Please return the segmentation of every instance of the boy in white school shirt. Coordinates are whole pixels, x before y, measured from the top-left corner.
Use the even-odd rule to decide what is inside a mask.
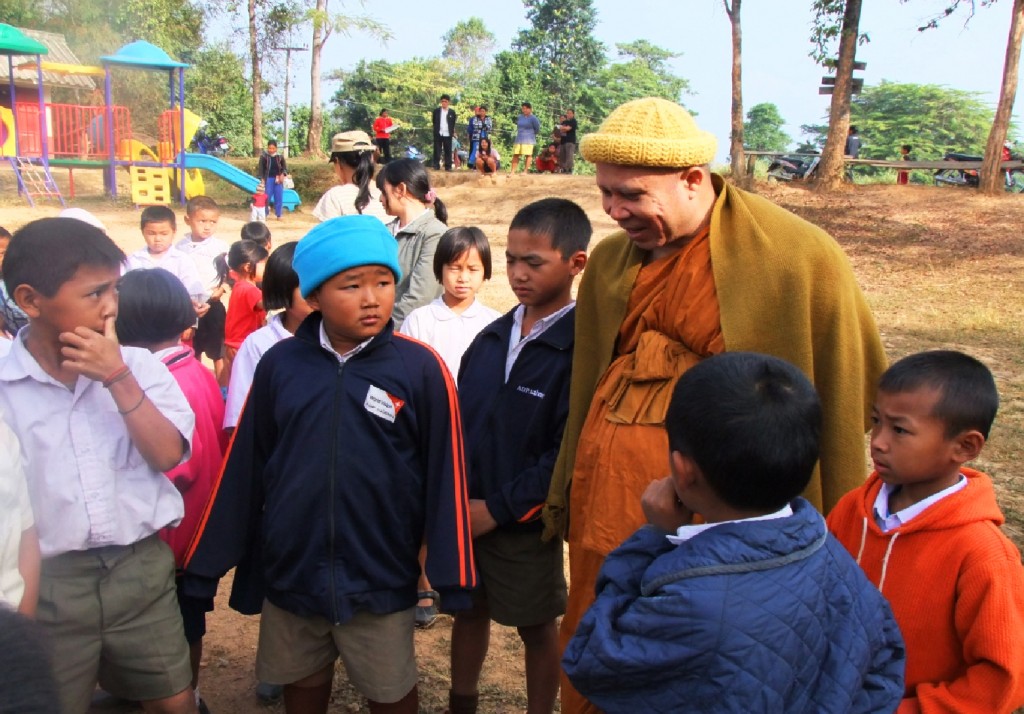
[[[163,473],[189,457],[194,416],[169,371],[149,351],[119,346],[113,328],[117,310],[117,286],[124,254],[102,231],[78,220],[46,217],[24,226],[13,237],[3,264],[12,295],[30,319],[0,362],[0,409],[20,440],[43,560],[37,618],[47,632],[54,648],[54,668],[64,714],[85,713],[97,681],[114,696],[140,701],[148,712],[196,713],[191,685],[191,666],[175,595],[173,556],[156,534],[163,527],[177,525],[183,514],[182,498]]]

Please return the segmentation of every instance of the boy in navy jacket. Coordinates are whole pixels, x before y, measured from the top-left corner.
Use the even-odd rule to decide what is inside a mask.
[[[219,577],[238,564],[231,606],[244,612],[262,611],[257,673],[260,681],[283,684],[286,712],[327,711],[335,662],[340,654],[350,682],[369,700],[370,712],[413,713],[418,710],[413,638],[420,543],[430,546],[426,569],[447,610],[468,606],[476,582],[464,472],[461,426],[455,386],[440,357],[422,344],[393,332],[391,313],[399,270],[396,241],[375,217],[345,216],[320,223],[299,242],[293,260],[302,295],[315,310],[291,338],[274,345],[261,359],[204,527],[186,566],[195,583]]]
[[[596,598],[566,648],[563,665],[570,681],[592,704],[609,714],[640,712],[785,712],[789,714],[870,714],[895,711],[903,694],[904,646],[890,607],[840,544],[827,532],[823,517],[799,494],[806,488],[819,455],[821,405],[812,385],[796,367],[769,355],[730,351],[704,360],[684,371],[675,388],[666,418],[671,476],[650,483],[641,500],[648,523],[606,558],[598,579]],[[694,512],[704,521],[693,525]]]
[[[583,210],[570,200],[551,198],[532,203],[518,212],[510,226],[506,252],[508,280],[521,304],[480,332],[463,357],[459,379],[459,398],[464,418],[470,475],[470,510],[477,566],[481,581],[472,609],[456,614],[452,633],[450,713],[461,714],[477,710],[479,676],[488,648],[490,621],[517,628],[525,647],[528,712],[551,712],[558,692],[559,660],[556,620],[565,610],[566,594],[561,541],[542,542],[540,512],[545,502],[568,411],[568,395],[574,336],[574,302],[570,294],[574,279],[583,269],[592,228]]]

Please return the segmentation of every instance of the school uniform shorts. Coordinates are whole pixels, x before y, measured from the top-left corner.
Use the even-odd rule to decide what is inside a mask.
[[[532,156],[535,148],[535,144],[517,143],[513,145],[513,155],[519,155]]]
[[[192,343],[193,350],[198,358],[204,354],[212,360],[218,360],[223,358],[226,315],[226,309],[221,300],[208,299],[209,311],[199,319]]]
[[[171,697],[190,687],[192,675],[188,649],[175,592],[175,569],[172,551],[155,534],[129,546],[108,546],[63,554],[43,560],[37,618],[46,631],[53,646],[54,673],[64,714],[81,714],[87,710],[97,681],[110,694],[127,700],[142,701]]]
[[[481,586],[475,593],[475,597],[486,599],[491,619],[504,626],[527,627],[551,622],[566,612],[567,590],[563,567],[563,552],[561,539],[542,541],[540,532],[506,532],[498,529],[474,540],[474,552]]]
[[[382,615],[359,611],[350,621],[337,625],[320,616],[302,616],[291,613],[265,600],[262,609],[256,667],[256,674],[260,681],[275,684],[291,684],[318,672],[341,658],[349,681],[363,696],[377,703],[395,703],[409,693],[416,684],[418,677],[413,640],[415,615],[415,608]]]

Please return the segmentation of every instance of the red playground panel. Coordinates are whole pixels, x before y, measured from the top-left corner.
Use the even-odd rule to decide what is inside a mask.
[[[103,160],[109,158],[105,125],[105,107],[99,106],[56,104],[46,104],[46,109],[50,132],[49,137],[49,158],[71,158]],[[16,103],[19,149],[22,156],[39,157],[42,151],[39,129],[39,105],[30,103]],[[130,116],[127,107],[113,106],[112,110],[114,134],[114,146],[121,146],[120,142],[132,138]]]

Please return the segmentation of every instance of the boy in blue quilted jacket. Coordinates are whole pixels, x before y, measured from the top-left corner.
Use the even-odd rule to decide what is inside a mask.
[[[605,560],[597,585],[597,597],[566,650],[562,666],[580,692],[605,712],[667,711],[766,712],[889,712],[897,708],[903,691],[904,647],[890,608],[840,544],[826,530],[823,518],[799,494],[806,487],[818,458],[822,408],[813,387],[798,369],[775,357],[734,351],[706,359],[687,371],[678,382],[666,418],[672,475],[650,484],[642,499],[648,522]],[[700,514],[703,523],[693,524],[693,514]]]

